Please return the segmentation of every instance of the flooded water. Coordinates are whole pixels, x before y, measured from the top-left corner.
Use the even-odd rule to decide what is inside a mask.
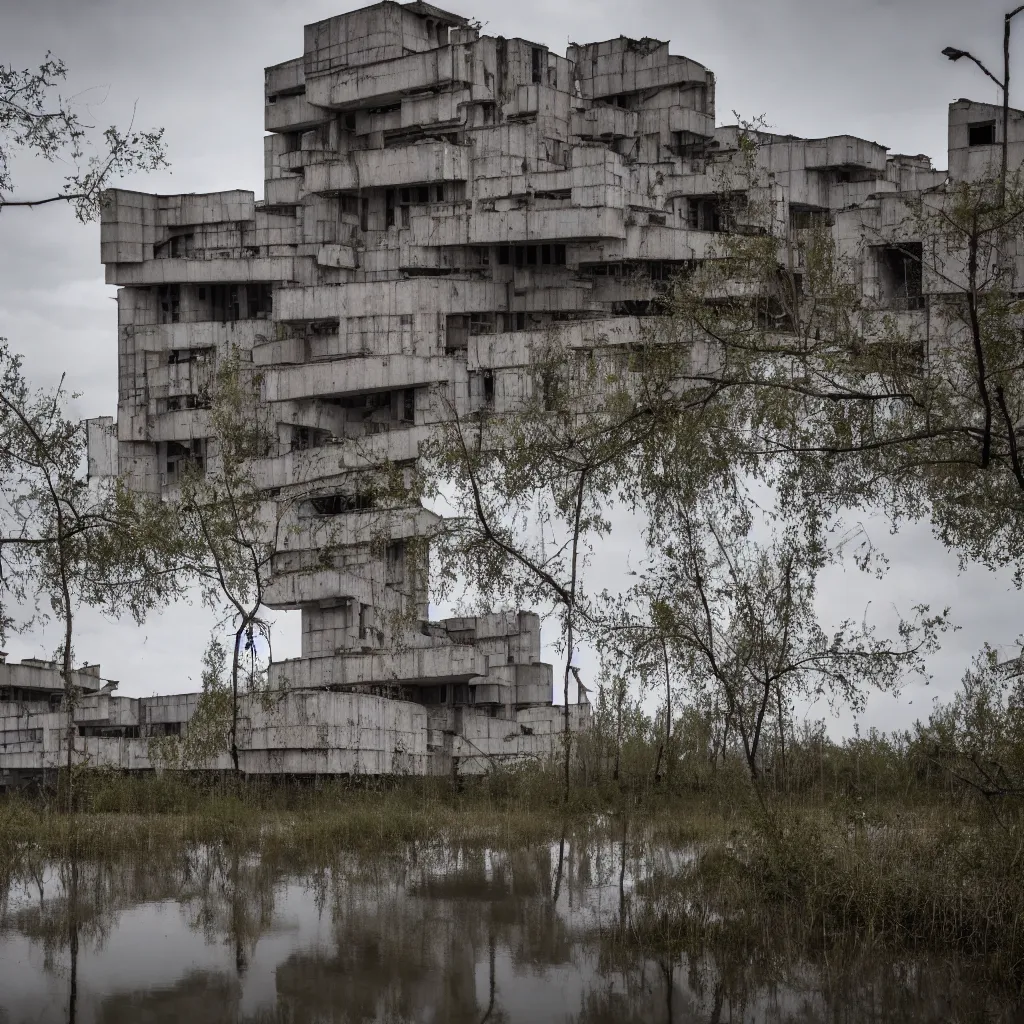
[[[51,863],[26,859],[8,880],[0,912],[0,1023],[76,1021],[80,1024],[138,1024],[148,1022],[416,1022],[420,1024],[629,1024],[638,1022],[989,1021],[1019,1019],[1010,999],[997,996],[962,965],[921,961],[897,962],[855,950],[809,960],[787,955],[782,937],[707,949],[698,939],[678,944],[638,941],[635,927],[659,881],[686,872],[692,851],[621,847],[620,843],[569,839],[523,850],[413,845],[378,857],[339,852],[318,861],[297,851],[255,854],[208,846],[140,851],[104,862]]]

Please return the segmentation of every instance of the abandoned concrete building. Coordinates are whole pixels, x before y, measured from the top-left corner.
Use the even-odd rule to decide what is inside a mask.
[[[552,704],[552,668],[541,663],[540,620],[527,612],[427,623],[427,582],[407,568],[407,544],[427,531],[434,518],[420,507],[389,519],[386,549],[373,544],[357,482],[359,469],[383,460],[409,464],[446,411],[434,398],[440,387],[461,412],[512,410],[522,395],[531,347],[552,336],[582,349],[634,343],[672,275],[714,254],[722,232],[744,225],[750,190],[737,127],[716,127],[714,74],[659,40],[624,38],[569,47],[565,57],[529,40],[488,37],[470,20],[422,2],[386,2],[305,26],[303,53],[265,71],[265,189],[262,201],[245,191],[174,196],[112,190],[102,216],[101,250],[107,282],[118,286],[119,404],[117,418],[90,422],[90,473],[123,475],[138,490],[172,496],[183,463],[217,468],[207,388],[216,360],[236,345],[264,371],[264,394],[277,428],[276,448],[253,468],[269,499],[287,507],[292,528],[275,559],[269,606],[302,611],[302,657],[270,665],[270,687],[282,696],[273,717],[252,706],[243,712],[242,767],[250,772],[415,772],[482,769],[491,758],[541,755],[555,750],[562,711]],[[986,174],[1003,139],[997,108],[960,100],[949,107],[949,174],[923,156],[892,155],[882,145],[845,135],[812,140],[760,132],[758,189],[771,200],[772,217],[756,226],[788,240],[823,222],[853,245],[866,223],[892,224],[886,208],[907,194]],[[147,738],[187,731],[195,695],[134,700],[86,687],[76,719],[85,755],[128,767],[149,767]],[[14,695],[0,687],[0,766],[40,767],[60,757],[61,715],[46,685]],[[863,267],[863,291],[927,331],[928,282],[906,264],[905,250],[880,245]],[[325,520],[346,539],[332,565],[323,566],[318,546]],[[1024,159],[1024,119],[1014,111],[1009,127],[1012,167]],[[394,612],[412,613],[424,626],[392,636]],[[584,726],[587,707],[572,708],[575,727]]]

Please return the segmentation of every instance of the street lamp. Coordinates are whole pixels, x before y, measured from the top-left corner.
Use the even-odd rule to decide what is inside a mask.
[[[941,53],[953,62],[966,57],[978,65],[980,69],[1002,89],[1003,103],[1001,162],[1001,172],[999,182],[999,206],[1005,205],[1005,195],[1008,164],[1008,122],[1009,100],[1010,65],[1009,61],[1011,20],[1024,10],[1024,4],[1005,14],[1004,21],[1003,54],[1004,58],[1004,76],[1002,82],[977,58],[968,51],[949,46],[943,49]]]

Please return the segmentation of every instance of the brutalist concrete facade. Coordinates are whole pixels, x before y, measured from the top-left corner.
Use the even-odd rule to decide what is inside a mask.
[[[119,286],[119,416],[90,423],[90,473],[122,473],[141,491],[171,496],[186,461],[216,472],[217,452],[206,394],[213,366],[235,345],[261,369],[277,432],[276,449],[253,470],[288,521],[267,603],[303,613],[302,658],[270,666],[271,690],[289,700],[312,701],[324,723],[354,710],[319,707],[322,700],[409,700],[416,743],[380,740],[374,771],[383,771],[401,746],[413,771],[430,770],[421,754],[462,757],[466,770],[478,770],[488,757],[552,752],[562,710],[552,706],[552,669],[540,662],[540,620],[527,612],[427,623],[427,583],[414,572],[407,550],[435,521],[423,508],[388,517],[382,551],[379,516],[359,486],[359,471],[382,461],[408,465],[453,404],[462,413],[512,410],[525,393],[530,352],[550,338],[582,350],[627,345],[644,337],[645,323],[674,274],[716,254],[723,230],[770,232],[789,244],[823,222],[858,259],[862,294],[927,334],[929,291],[943,284],[906,271],[898,208],[907,194],[940,193],[948,177],[924,156],[890,155],[882,145],[845,135],[811,140],[761,132],[752,175],[738,127],[715,127],[714,75],[700,63],[671,54],[665,41],[623,38],[569,47],[565,58],[530,40],[486,37],[469,20],[424,3],[383,3],[306,26],[302,56],[265,70],[265,198],[242,191],[169,197],[113,190],[103,212],[101,246],[108,282]],[[957,179],[983,178],[997,162],[1002,129],[994,108],[959,100],[950,107],[950,168]],[[1014,110],[1009,127],[1012,167],[1024,157],[1024,120]],[[339,551],[326,566],[321,548],[329,529]],[[341,754],[324,771],[354,770]],[[799,271],[799,247],[782,250]]]

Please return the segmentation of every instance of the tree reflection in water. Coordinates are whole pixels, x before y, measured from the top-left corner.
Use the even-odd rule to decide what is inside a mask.
[[[0,957],[16,936],[36,950],[41,991],[62,992],[68,1021],[130,1022],[441,1022],[483,1024],[559,1021],[598,1024],[766,1022],[1012,1020],[1012,999],[975,979],[971,965],[893,959],[865,945],[812,950],[794,922],[725,921],[678,883],[693,858],[687,852],[653,846],[623,820],[604,835],[567,833],[549,846],[521,849],[419,844],[373,856],[341,850],[319,857],[297,849],[247,850],[229,844],[168,846],[97,860],[39,863],[27,850],[0,878]],[[154,964],[154,979],[136,968],[122,975],[97,967],[128,912],[155,915],[155,907],[170,908],[193,941],[179,974],[168,983],[160,932],[155,922],[142,964]],[[10,1019],[47,1019],[33,1005],[6,1006],[0,989],[0,1003]]]

